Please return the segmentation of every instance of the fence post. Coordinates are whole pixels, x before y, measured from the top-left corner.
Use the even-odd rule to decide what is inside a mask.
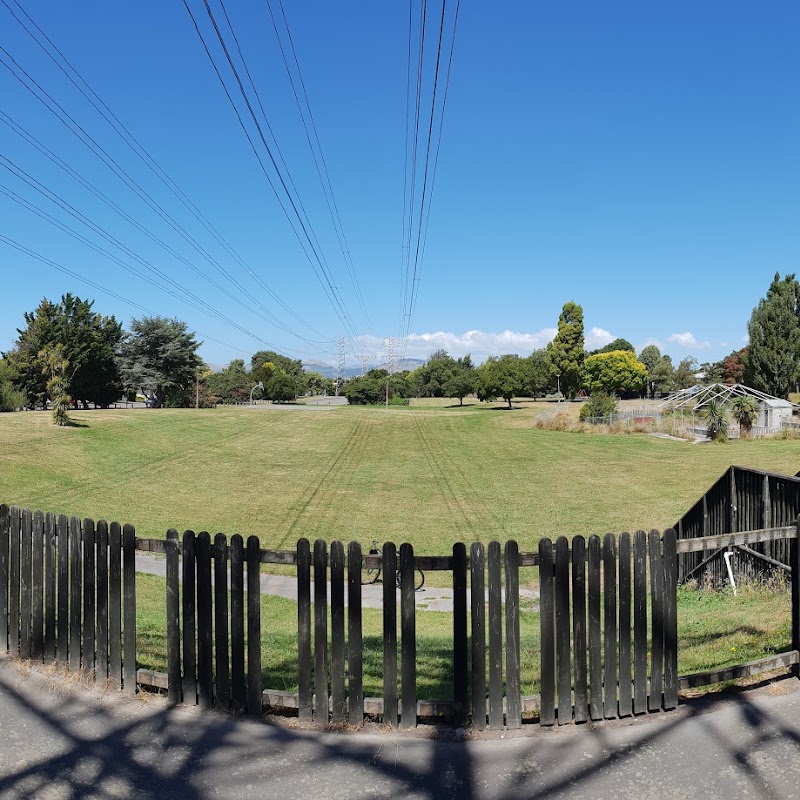
[[[298,683],[299,705],[299,720],[309,722],[312,718],[311,657],[311,632],[310,573],[311,563],[310,544],[307,539],[301,538],[297,544],[298,617]]]
[[[488,569],[489,618],[488,624],[489,630],[489,727],[495,729],[503,727],[504,720],[503,709],[502,639],[502,589],[501,585],[502,565],[501,547],[498,541],[489,542],[487,553]]]
[[[214,540],[214,625],[215,647],[215,699],[217,707],[227,711],[230,707],[230,675],[228,651],[229,643],[229,631],[228,572],[227,567],[228,563],[226,537],[224,533],[217,533]]]
[[[513,540],[506,541],[504,557],[505,561],[506,593],[505,619],[506,623],[506,725],[509,729],[522,727],[520,656],[520,615],[519,592],[519,551],[517,542]]]
[[[208,709],[213,708],[213,683],[212,592],[211,540],[209,532],[203,531],[198,534],[195,542],[196,552],[197,596],[197,639],[198,643],[197,656],[198,692],[199,706]]]
[[[604,538],[603,545],[603,571],[604,633],[604,690],[603,711],[605,718],[615,718],[618,712],[617,689],[618,685],[617,612],[616,540],[613,534],[608,533]]]
[[[362,625],[362,604],[361,581],[362,558],[361,545],[355,541],[351,541],[348,546],[347,566],[348,570],[348,681],[349,695],[348,700],[349,724],[359,726],[363,725],[364,709],[363,680]]]
[[[481,542],[471,543],[470,554],[470,594],[471,616],[471,658],[472,676],[471,689],[472,725],[479,730],[486,728],[486,655],[485,632],[486,623],[485,610],[484,547]]]
[[[89,677],[94,677],[95,665],[95,628],[96,624],[95,613],[95,524],[93,520],[87,518],[83,520],[82,532],[83,554],[83,670]]]
[[[260,543],[257,536],[252,535],[247,538],[246,552],[247,568],[247,677],[248,693],[247,710],[249,715],[260,717],[262,713],[261,672],[262,663],[261,656],[261,618],[260,614],[261,604],[260,581]]]
[[[21,535],[20,574],[20,657],[25,658],[31,658],[31,609],[32,589],[31,585],[32,529],[32,515],[29,509],[22,510]]]
[[[791,584],[792,614],[791,630],[793,650],[800,650],[800,515],[796,522],[796,532],[797,538],[791,540],[790,547]],[[792,673],[796,678],[800,677],[800,664],[793,664]]]
[[[108,523],[101,519],[97,524],[96,531],[96,567],[97,571],[96,590],[97,594],[96,605],[96,650],[95,669],[96,675],[103,683],[108,677],[108,599],[109,593],[108,570]]]
[[[661,549],[661,541],[659,531],[651,530],[649,534],[649,547],[651,594],[651,670],[650,691],[648,699],[648,710],[652,712],[660,710],[662,706],[664,652],[664,573]]]
[[[327,655],[328,649],[327,604],[327,567],[328,559],[326,542],[321,539],[317,539],[314,544],[314,667],[314,689],[315,693],[314,704],[315,722],[320,725],[327,725],[329,704]]]
[[[182,545],[182,585],[183,637],[183,698],[185,703],[195,705],[197,701],[196,656],[197,651],[196,618],[195,604],[196,598],[196,538],[194,532],[189,529],[183,532]]]
[[[237,712],[242,712],[246,705],[245,672],[244,639],[244,571],[243,538],[239,533],[232,535],[230,542],[231,600],[231,699],[232,709]]]
[[[416,704],[417,700],[416,687],[416,629],[414,583],[414,560],[413,545],[404,542],[399,548],[399,564],[401,587],[401,702],[402,709],[400,726],[404,728],[413,728],[417,725]]]
[[[181,700],[180,627],[179,566],[178,549],[179,545],[178,532],[173,529],[167,531],[166,546],[166,609],[167,645],[168,698],[171,703],[178,704]]]
[[[587,677],[586,579],[586,546],[584,536],[574,536],[572,542],[572,595],[573,617],[574,679],[575,688],[574,717],[576,723],[586,722],[588,714]]]
[[[565,536],[559,536],[556,542],[554,584],[555,616],[556,621],[555,636],[555,643],[557,666],[557,719],[559,726],[571,721],[573,716],[571,663],[570,650],[571,641],[570,610],[569,541]]]
[[[541,677],[540,698],[540,725],[551,726],[555,721],[555,641],[554,618],[554,569],[552,541],[548,538],[542,538],[539,543],[540,599],[540,673]]]
[[[468,645],[467,622],[467,558],[465,543],[455,543],[452,550],[453,564],[453,696],[454,703],[453,716],[454,725],[460,727],[466,724],[468,712]]]
[[[123,673],[124,691],[129,694],[135,694],[137,690],[136,683],[136,598],[135,575],[135,527],[126,523],[123,528],[123,600],[124,634]]]
[[[677,663],[678,650],[677,633],[677,572],[676,533],[674,529],[668,529],[664,532],[663,545],[664,579],[665,584],[664,601],[665,614],[664,625],[664,709],[669,710],[675,708],[678,703],[678,686]]]
[[[383,688],[384,709],[383,720],[386,725],[396,726],[398,721],[397,682],[397,620],[396,597],[397,554],[395,544],[391,542],[384,542],[382,552],[383,588]]]
[[[33,516],[32,561],[32,597],[31,610],[32,622],[31,645],[31,658],[39,661],[43,660],[44,642],[44,605],[43,601],[44,579],[44,518],[41,511],[36,511]]]
[[[117,522],[112,522],[109,527],[109,677],[113,688],[120,689],[122,684],[122,610],[121,587],[121,525]],[[63,545],[61,518],[59,516],[59,559],[61,556]],[[59,566],[59,614],[61,614],[62,572]],[[59,657],[63,658],[61,647],[59,642]],[[60,638],[61,620],[59,616],[58,625]],[[64,565],[64,574],[66,574],[66,559]],[[63,587],[65,593],[67,587]]]
[[[76,671],[80,670],[81,652],[81,597],[82,575],[82,563],[80,543],[80,520],[74,516],[70,518],[69,535],[70,583],[69,581],[70,623],[69,664],[71,671]]]
[[[331,619],[331,696],[332,700],[331,721],[335,723],[343,723],[346,717],[345,696],[345,643],[344,578],[345,562],[344,547],[341,541],[333,541],[330,547]]]

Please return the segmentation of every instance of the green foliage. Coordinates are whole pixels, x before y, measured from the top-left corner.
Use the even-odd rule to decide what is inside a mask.
[[[727,411],[723,404],[715,400],[710,400],[702,408],[702,413],[706,421],[707,433],[708,437],[713,441],[727,441],[728,437],[727,433],[728,427]]]
[[[43,355],[60,344],[65,359],[69,362],[69,373],[62,376],[73,397],[85,405],[90,402],[106,407],[121,396],[122,387],[115,353],[122,338],[122,327],[113,317],[103,317],[92,310],[93,302],[66,293],[57,304],[44,298],[35,311],[24,313],[25,327],[18,330],[18,337],[13,349],[5,355],[15,386],[23,392],[34,406],[44,406],[48,392],[47,384],[49,369]]]
[[[647,367],[636,358],[635,352],[628,350],[618,350],[599,354],[586,357],[584,364],[584,385],[593,395],[597,392],[613,393],[638,392],[644,390],[647,377]]]
[[[744,360],[744,380],[749,386],[785,399],[790,391],[794,390],[798,381],[800,365],[800,286],[793,273],[783,279],[776,273],[765,298],[761,299],[753,311],[748,325],[749,347]]]
[[[67,372],[69,368],[69,363],[64,354],[64,347],[60,343],[53,346],[47,347],[38,354],[44,364],[43,373],[47,378],[47,391],[51,401],[53,421],[57,426],[67,426],[71,421],[67,413],[71,403],[71,398],[67,391]]]
[[[673,374],[673,384],[679,389],[683,389],[688,388],[697,384],[697,380],[695,376],[697,369],[697,360],[690,356],[681,360],[678,365]]]
[[[526,360],[527,386],[528,390],[535,400],[536,396],[545,395],[555,386],[555,382],[548,364],[546,349],[542,348],[533,351]]]
[[[368,372],[366,376],[353,377],[345,383],[342,392],[347,398],[349,403],[356,405],[372,405],[384,402],[386,397],[387,380],[389,376],[388,370],[376,369]]]
[[[218,373],[210,373],[205,380],[210,395],[214,397],[216,402],[228,403],[243,402],[249,401],[250,391],[255,382],[246,371],[244,360],[236,359]]]
[[[618,399],[616,395],[607,393],[602,391],[593,392],[589,400],[582,405],[579,416],[582,420],[594,418],[605,418],[616,412],[618,405]]]
[[[6,360],[0,359],[0,412],[8,412],[17,410],[23,408],[26,404],[26,399],[23,392],[15,388],[13,383],[11,371]]]
[[[574,398],[581,385],[584,357],[584,331],[582,306],[568,301],[563,307],[558,322],[558,329],[555,338],[547,347],[547,356],[551,373],[556,380],[561,392],[570,399]]]
[[[747,395],[742,395],[733,399],[730,404],[732,416],[739,425],[743,436],[747,436],[758,416],[758,404],[754,397]]]
[[[635,348],[628,340],[621,338],[617,338],[608,344],[596,350],[592,351],[589,355],[593,355],[623,350],[635,352]]]
[[[521,359],[516,355],[504,355],[498,358],[491,356],[483,363],[478,371],[479,385],[479,397],[486,400],[496,397],[501,397],[508,402],[508,407],[512,408],[511,401],[513,397],[526,394],[528,378],[525,359]]]
[[[325,377],[318,372],[313,371],[305,373],[306,390],[313,395],[332,395],[335,391],[335,385],[333,380]]]
[[[292,376],[299,377],[305,375],[301,360],[292,359],[288,357],[272,351],[258,351],[251,357],[251,373],[254,383],[265,379],[266,376],[261,372],[264,365],[268,363],[280,369],[285,373]]]
[[[459,405],[463,405],[463,398],[468,395],[476,391],[478,380],[477,373],[472,363],[470,354],[456,360],[449,376],[443,386],[443,391],[445,396],[459,399]]]
[[[192,332],[188,331],[186,323],[161,317],[145,317],[131,322],[131,332],[125,336],[120,351],[120,368],[126,388],[140,389],[155,407],[191,406],[191,394],[197,372],[203,363],[196,352],[199,346]]]
[[[644,347],[639,357],[640,362],[644,364],[647,370],[646,387],[646,392],[650,398],[655,397],[655,393],[661,391],[670,391],[674,378],[674,369],[670,356],[661,354],[659,349],[655,344]]]

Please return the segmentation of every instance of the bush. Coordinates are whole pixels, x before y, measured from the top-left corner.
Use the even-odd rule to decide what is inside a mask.
[[[14,388],[12,384],[8,381],[0,380],[0,412],[8,412],[17,410],[23,408],[26,404],[26,398],[24,393]]]
[[[579,416],[581,420],[593,418],[605,418],[616,412],[618,405],[618,400],[616,396],[601,392],[595,392],[587,402],[582,406]]]

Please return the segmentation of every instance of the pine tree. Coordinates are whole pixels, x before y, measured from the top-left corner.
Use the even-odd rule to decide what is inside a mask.
[[[584,336],[583,311],[581,306],[571,301],[564,305],[558,321],[558,329],[555,338],[547,347],[547,356],[551,372],[556,379],[561,392],[569,399],[574,398],[581,386],[584,357]]]

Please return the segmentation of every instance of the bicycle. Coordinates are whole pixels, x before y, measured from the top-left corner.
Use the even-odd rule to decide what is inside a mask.
[[[362,585],[375,584],[380,580],[381,572],[381,566],[375,567],[368,566],[363,568],[362,581]],[[414,575],[414,591],[420,591],[424,585],[425,577],[424,573],[420,568],[415,568]],[[368,554],[372,556],[376,556],[380,555],[380,551],[377,540],[373,539]],[[401,572],[398,570],[395,577],[397,588],[401,588]]]

